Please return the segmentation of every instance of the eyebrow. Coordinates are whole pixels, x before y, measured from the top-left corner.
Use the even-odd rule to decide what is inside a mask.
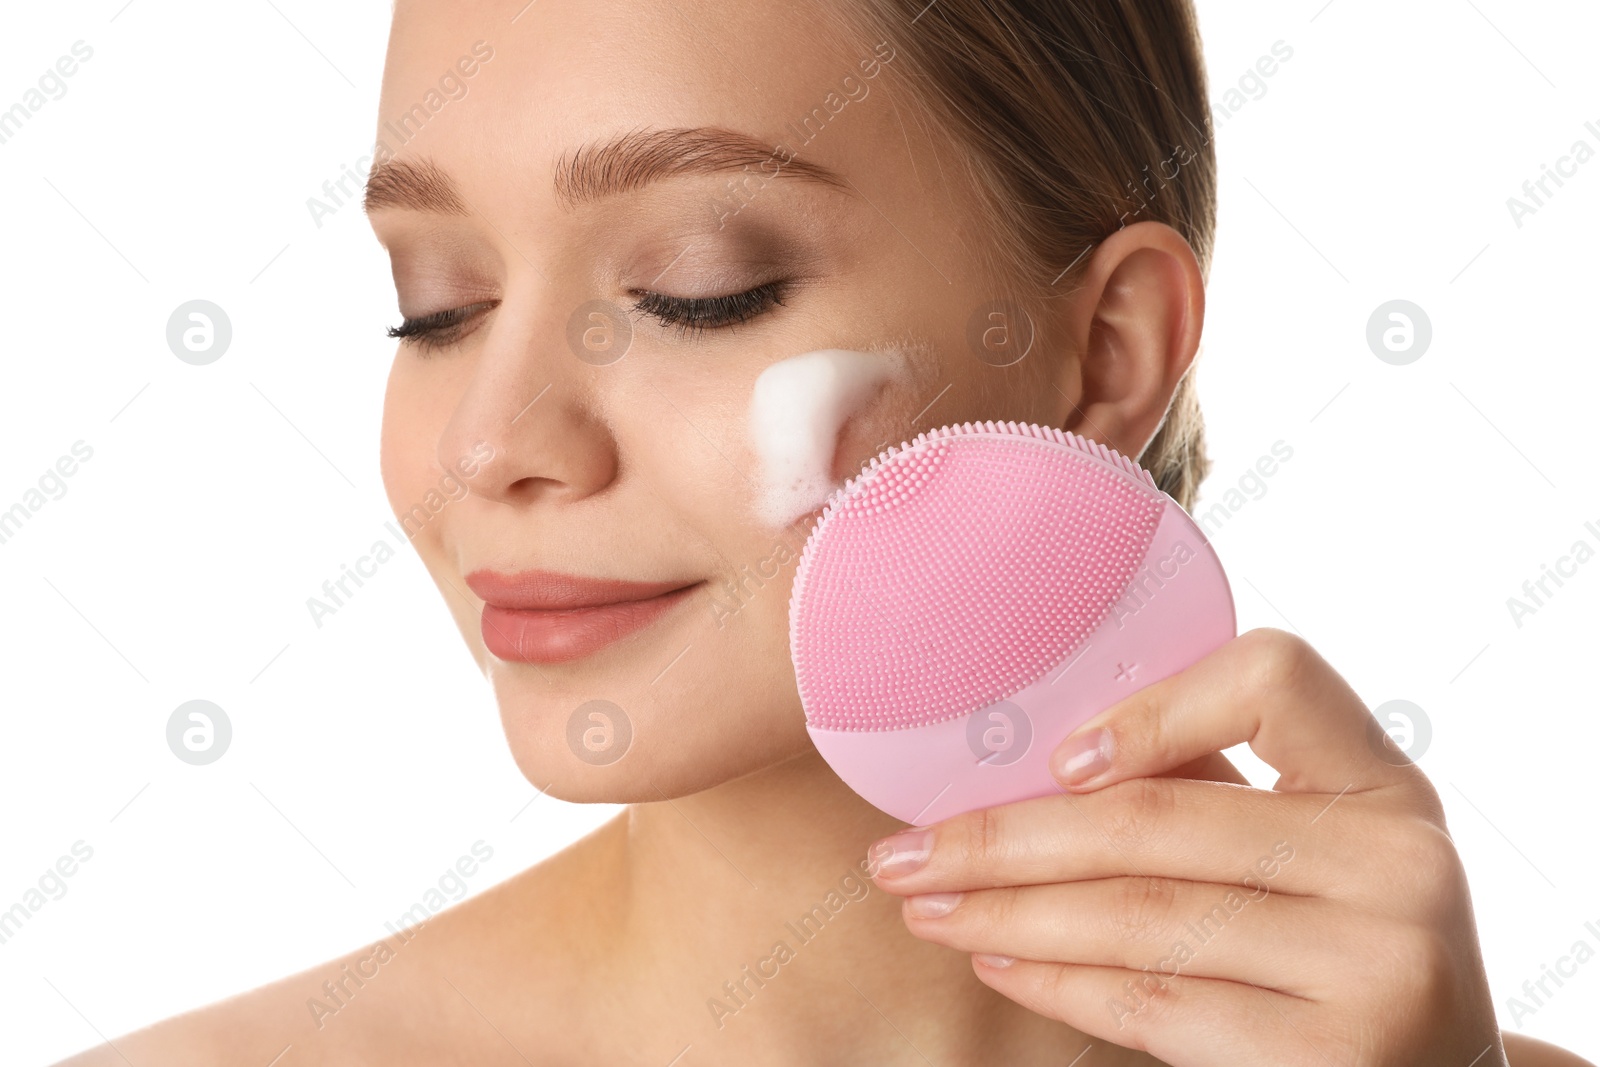
[[[853,186],[837,172],[739,132],[718,126],[633,130],[605,141],[591,142],[558,158],[553,171],[553,188],[559,204],[568,209],[634,191],[657,181],[684,174],[713,174],[754,168],[761,178],[789,177],[856,195]],[[365,190],[366,211],[395,207],[442,214],[463,215],[472,214],[452,177],[431,161],[389,160],[372,168]]]

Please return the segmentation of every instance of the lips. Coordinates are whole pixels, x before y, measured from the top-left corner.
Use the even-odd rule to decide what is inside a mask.
[[[688,598],[701,582],[638,582],[616,579],[594,579],[543,571],[527,571],[510,574],[480,569],[464,576],[469,587],[485,601],[480,629],[488,652],[507,661],[552,664],[579,659],[649,625]]]

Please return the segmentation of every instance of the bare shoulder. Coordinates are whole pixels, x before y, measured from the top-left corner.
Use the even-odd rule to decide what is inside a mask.
[[[1555,1045],[1520,1034],[1507,1034],[1502,1037],[1510,1067],[1597,1067],[1592,1062]]]
[[[420,923],[269,984],[190,1010],[78,1053],[54,1067],[302,1067],[428,1064],[558,1062],[560,1036],[539,1020],[574,1021],[565,1008],[577,996],[567,964],[585,929],[583,893],[594,890],[595,853],[606,852],[610,823],[556,855]]]
[[[337,1063],[357,1065],[406,1062],[452,1031],[454,1018],[443,1001],[426,996],[429,969],[452,953],[452,931],[445,912],[418,926],[268,984],[179,1014],[62,1060],[58,1067],[175,1067],[246,1064],[298,1067]],[[449,912],[470,910],[470,899]],[[436,1062],[452,1062],[448,1056],[436,1056]]]

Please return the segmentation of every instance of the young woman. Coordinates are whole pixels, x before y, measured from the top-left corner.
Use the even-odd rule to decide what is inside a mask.
[[[913,357],[840,430],[832,475],[842,480],[886,445],[950,422],[1017,419],[1079,432],[1138,460],[1187,508],[1207,470],[1192,380],[1214,224],[1215,166],[1197,32],[1186,0],[805,0],[724,4],[686,0],[399,0],[388,55],[367,208],[391,260],[404,323],[385,403],[382,468],[389,496],[494,691],[517,766],[555,798],[627,803],[619,817],[546,861],[386,942],[84,1052],[69,1064],[1083,1064],[1430,1064],[1470,1067],[1582,1064],[1573,1054],[1498,1032],[1462,871],[1435,791],[1415,765],[1371,743],[1373,718],[1337,672],[1298,637],[1255,629],[1101,714],[1061,746],[1061,794],[907,829],[844,787],[809,744],[787,651],[787,595],[806,521],[776,529],[755,513],[760,477],[746,414],[756,376],[778,360],[826,347]],[[1274,789],[1252,789],[1219,752],[1243,741],[1282,774]],[[467,486],[442,508],[441,484]]]

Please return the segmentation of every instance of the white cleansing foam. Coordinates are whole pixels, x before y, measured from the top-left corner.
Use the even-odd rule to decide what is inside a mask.
[[[761,521],[774,527],[787,526],[823,504],[837,486],[832,473],[837,439],[846,420],[878,391],[884,381],[908,369],[909,354],[902,349],[874,352],[827,349],[808,352],[776,362],[762,371],[755,384],[749,409],[750,433],[761,465],[757,514]]]

